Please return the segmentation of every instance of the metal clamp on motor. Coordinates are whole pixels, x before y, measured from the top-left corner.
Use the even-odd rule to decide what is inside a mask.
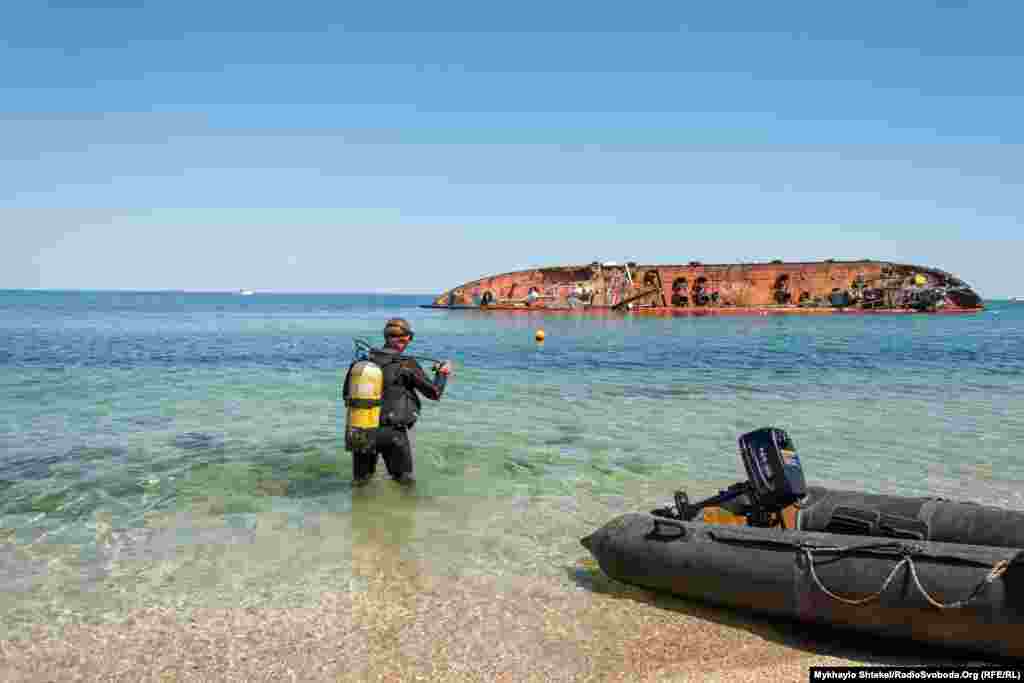
[[[791,439],[783,429],[767,427],[744,434],[738,440],[740,454],[749,480],[734,484],[716,495],[699,502],[691,504],[685,491],[674,492],[674,505],[651,511],[656,516],[692,522],[707,507],[720,506],[746,518],[749,526],[762,527],[785,526],[781,511],[806,496],[806,487],[801,463]]]

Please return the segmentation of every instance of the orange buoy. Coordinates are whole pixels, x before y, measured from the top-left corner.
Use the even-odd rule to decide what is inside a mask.
[[[535,340],[538,342],[543,342],[545,338],[545,333],[543,329],[538,329],[535,333]]]

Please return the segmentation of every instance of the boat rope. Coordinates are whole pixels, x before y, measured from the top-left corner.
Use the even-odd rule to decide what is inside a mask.
[[[818,576],[816,572],[812,548],[804,546],[802,550],[808,562],[810,575],[816,586],[824,593],[830,597],[842,603],[854,606],[864,605],[877,599],[882,595],[902,567],[910,561],[909,556],[905,556],[890,572],[878,591],[860,599],[853,599],[838,595],[826,587]]]
[[[966,598],[950,603],[941,603],[934,599],[925,589],[921,583],[912,560],[907,556],[908,569],[915,585],[925,599],[933,606],[939,609],[952,609],[964,607],[973,602],[988,585],[1003,575],[1011,563],[1007,560],[1002,560],[994,565],[988,574],[980,581]]]
[[[708,534],[711,539],[717,542],[733,543],[782,549],[787,548],[794,549],[806,558],[810,576],[817,588],[830,597],[842,603],[854,606],[864,605],[880,598],[898,574],[900,569],[905,566],[916,588],[930,605],[939,609],[951,609],[965,607],[975,600],[989,585],[1004,575],[1009,568],[1016,563],[1024,562],[1024,550],[1010,559],[1003,559],[991,565],[977,560],[955,557],[944,558],[962,563],[990,569],[985,576],[965,598],[948,603],[943,603],[935,599],[923,585],[918,574],[914,559],[924,557],[935,559],[943,559],[942,555],[926,553],[922,547],[896,542],[883,542],[852,546],[819,546],[781,540],[767,539],[738,538],[715,532]],[[833,554],[839,557],[852,554],[899,554],[901,558],[892,569],[877,592],[861,598],[852,598],[839,595],[827,588],[817,574],[814,556],[816,552]]]
[[[917,553],[914,547],[904,547],[901,560],[894,566],[878,591],[862,598],[855,599],[842,596],[828,589],[821,580],[816,571],[815,564],[814,551],[823,550],[844,553],[858,548],[826,548],[802,545],[800,549],[807,560],[810,575],[814,583],[822,592],[841,603],[856,606],[864,605],[880,598],[901,569],[905,566],[915,586],[928,603],[939,609],[952,609],[965,607],[972,602],[993,582],[1004,574],[1011,564],[1010,560],[1004,559],[992,565],[988,574],[978,583],[967,597],[950,603],[943,603],[937,600],[923,587],[913,559]]]

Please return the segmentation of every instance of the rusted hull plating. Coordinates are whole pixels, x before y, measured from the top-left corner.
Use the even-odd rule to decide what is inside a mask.
[[[930,267],[864,260],[847,262],[833,261],[797,263],[720,264],[654,265],[600,263],[532,269],[480,278],[442,293],[429,308],[470,308],[483,310],[606,313],[632,312],[665,315],[681,315],[823,313],[969,313],[984,309],[980,297],[965,283],[949,273]]]

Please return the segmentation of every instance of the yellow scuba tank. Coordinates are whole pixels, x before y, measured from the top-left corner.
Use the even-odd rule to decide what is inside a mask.
[[[347,413],[345,436],[345,449],[354,452],[369,450],[375,442],[376,432],[380,424],[381,403],[383,388],[383,372],[378,365],[368,360],[360,360],[350,368],[348,380],[349,394],[346,401]]]

